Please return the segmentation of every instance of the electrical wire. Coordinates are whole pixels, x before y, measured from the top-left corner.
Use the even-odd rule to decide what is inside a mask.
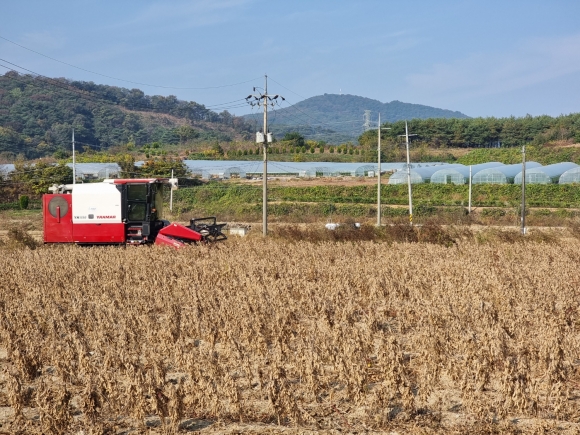
[[[34,81],[25,81],[11,75],[5,77],[27,86],[29,85],[36,86],[43,89],[36,81],[40,82],[44,86],[48,85],[68,91],[77,94],[82,98],[93,103],[101,103],[122,108],[124,106],[116,102],[104,99],[87,91],[81,90],[70,84],[57,80],[51,79],[26,68],[20,66],[4,59],[0,59],[2,61],[16,67],[35,75]],[[141,106],[137,105],[133,105],[133,107],[141,108],[145,111],[159,112],[163,109]],[[109,148],[111,145],[104,145],[86,144],[84,145],[88,145],[94,148]],[[207,108],[203,105],[199,105],[202,110],[207,112],[204,117],[212,113],[212,110]],[[12,67],[7,66],[0,63],[0,67],[5,68],[10,71],[15,71]],[[221,104],[224,106],[239,101],[244,101],[242,99],[231,102]],[[244,105],[230,106],[231,107],[245,107],[245,103]],[[225,111],[228,107],[222,107]],[[78,143],[82,143],[81,141],[77,141]]]
[[[92,98],[91,102],[98,102],[118,107],[126,107],[132,110],[139,110],[149,112],[165,113],[162,108],[158,108],[136,104],[124,104],[106,99],[89,91],[82,90],[69,83],[60,80],[52,79],[36,72],[16,64],[5,59],[0,58],[1,61],[34,75],[36,79],[43,83],[57,87],[61,89],[75,93],[81,97],[87,99]],[[193,102],[203,111],[212,112],[212,110],[205,107],[204,105]],[[7,77],[11,79],[27,85],[31,84],[10,76]],[[221,110],[227,110],[229,107],[224,106],[231,103],[222,103]],[[182,102],[181,107],[177,107],[177,111],[184,108],[183,103],[191,104],[192,102]],[[2,67],[14,71],[14,68],[1,64],[0,65]],[[236,105],[233,107],[246,107],[243,105]]]
[[[286,104],[289,104],[289,109],[290,107],[300,112],[307,117],[316,121],[319,121],[315,124],[307,122],[303,125],[311,126],[315,125],[326,126],[331,127],[332,123],[329,123],[325,121],[320,121],[320,120],[305,112],[294,104],[293,104],[287,99],[285,99]],[[304,98],[304,97],[288,88],[269,76],[270,79],[280,86],[286,89],[294,94]],[[360,129],[352,129],[348,132],[360,132]],[[349,121],[344,123],[353,122],[359,122],[358,121]],[[304,120],[301,116],[299,119]]]
[[[122,79],[100,73],[79,67],[74,65],[54,58],[19,44],[11,40],[0,35],[0,39],[4,40],[17,46],[54,61],[86,72],[119,81],[134,84],[151,87],[168,89],[185,90],[204,90],[231,87],[247,83],[261,79],[260,77],[237,83],[224,85],[203,87],[176,87],[157,85],[138,82]]]

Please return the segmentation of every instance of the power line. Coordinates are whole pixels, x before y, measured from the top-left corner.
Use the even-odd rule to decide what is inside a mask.
[[[19,44],[11,40],[0,35],[0,38],[15,45],[34,53],[59,63],[93,74],[119,81],[129,83],[145,86],[158,88],[182,90],[204,90],[213,89],[236,86],[258,80],[260,78],[256,78],[237,83],[224,85],[203,87],[176,87],[157,85],[137,82],[118,78],[79,67],[74,65],[54,58]]]
[[[316,119],[313,116],[305,112],[294,104],[290,103],[289,101],[285,100],[287,103],[288,104],[296,110],[300,111],[302,113],[308,117],[312,119]],[[283,87],[293,93],[301,97],[302,98],[306,98],[294,92],[277,82],[275,82],[279,85]],[[320,125],[330,125],[326,122],[325,122],[318,120]]]
[[[302,98],[306,99],[306,97],[304,97],[301,95],[291,90],[278,82],[273,79],[270,79],[274,82],[285,89],[294,94]]]
[[[99,95],[92,92],[80,89],[70,83],[64,82],[60,80],[50,78],[41,74],[26,68],[4,59],[0,58],[0,61],[7,63],[15,67],[28,72],[35,76],[40,82],[57,87],[61,89],[75,93],[81,97],[87,99],[93,98],[92,102],[98,102],[119,107],[125,107],[134,110],[150,111],[160,113],[165,113],[164,109],[148,106],[136,104],[124,104],[106,99]],[[214,112],[202,104],[177,100],[182,104],[175,109],[179,110],[184,108],[189,104],[193,103],[199,106],[200,110],[205,110],[209,112]],[[219,109],[224,110],[231,108],[245,107],[244,103],[227,107],[226,105],[236,102],[243,101],[243,99],[225,103],[217,104],[216,106],[224,105]],[[11,79],[27,85],[32,83],[25,82],[14,77],[8,76]],[[14,68],[0,64],[1,67],[14,71]]]
[[[126,105],[113,101],[105,99],[89,91],[82,90],[67,82],[49,78],[33,71],[1,58],[0,60],[13,66],[33,74],[34,80],[22,80],[18,77],[11,75],[5,75],[4,77],[22,84],[25,86],[36,86],[42,89],[44,87],[38,84],[52,86],[76,94],[83,99],[93,103],[100,103],[112,106],[129,108],[133,110],[139,110],[172,115],[176,114],[160,108],[151,107],[133,104],[131,105]],[[193,103],[199,106],[200,113],[190,113],[195,117],[184,117],[193,121],[202,121],[207,119],[214,112],[216,117],[219,115],[206,107],[197,103]],[[229,108],[241,107],[245,107],[245,104],[231,105],[234,103],[245,100],[241,99],[223,103],[221,109],[225,110]],[[180,105],[174,109],[178,111],[187,108],[188,102],[180,102]],[[0,66],[10,71],[14,71],[14,68],[0,63]]]

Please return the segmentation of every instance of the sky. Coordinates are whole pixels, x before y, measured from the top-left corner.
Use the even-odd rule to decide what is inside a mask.
[[[226,109],[235,116],[260,111],[246,104],[244,97],[263,90],[268,75],[268,93],[285,96],[281,108],[321,94],[351,94],[388,102],[395,100],[457,111],[472,117],[557,116],[580,111],[580,0],[462,0],[351,1],[331,0],[192,0],[188,1],[116,0],[50,0],[0,0],[0,75],[10,67],[17,71],[143,90],[147,95],[173,95],[182,100],[194,101],[218,112]]]

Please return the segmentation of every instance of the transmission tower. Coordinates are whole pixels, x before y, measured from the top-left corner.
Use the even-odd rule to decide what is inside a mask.
[[[363,129],[365,132],[371,129],[372,128],[371,117],[371,111],[369,110],[365,110],[363,118],[364,121],[363,125]]]

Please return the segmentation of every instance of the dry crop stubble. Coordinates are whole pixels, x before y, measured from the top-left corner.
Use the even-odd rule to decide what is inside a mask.
[[[580,242],[575,239],[552,243],[509,243],[481,244],[464,240],[450,247],[423,243],[321,242],[244,239],[177,251],[158,247],[129,249],[62,246],[7,251],[0,259],[3,278],[0,282],[0,335],[7,352],[0,386],[12,411],[0,430],[54,433],[132,429],[172,433],[208,426],[204,431],[239,430],[276,430],[279,424],[297,430],[378,431],[403,430],[408,433],[466,432],[476,433],[533,432],[555,422],[568,434],[579,430],[580,404],[578,291]]]

